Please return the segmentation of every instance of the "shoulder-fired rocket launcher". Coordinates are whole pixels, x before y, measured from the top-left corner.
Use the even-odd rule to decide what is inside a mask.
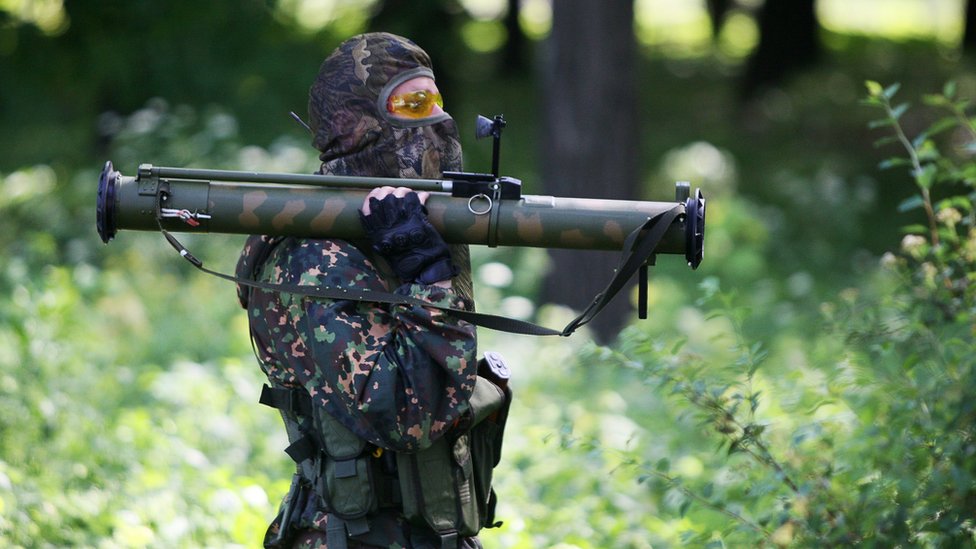
[[[646,267],[657,253],[683,255],[693,270],[702,262],[704,246],[705,200],[698,189],[692,197],[689,183],[677,182],[674,202],[615,200],[522,195],[520,180],[498,176],[499,137],[505,120],[479,117],[478,137],[495,136],[491,174],[446,171],[441,179],[413,179],[274,173],[164,167],[142,164],[134,177],[120,174],[110,161],[105,163],[97,189],[96,224],[99,237],[108,244],[120,229],[161,231],[180,253],[202,270],[202,264],[168,233],[177,232],[252,234],[357,240],[365,237],[358,212],[369,190],[381,186],[401,186],[431,193],[426,203],[430,222],[450,244],[509,246],[622,251],[623,257],[608,288],[597,296],[589,308],[561,332],[530,326],[495,328],[540,335],[568,334],[592,318],[632,275],[640,271],[639,316],[646,315]],[[473,312],[473,321],[495,323]],[[369,299],[379,298],[373,291]]]
[[[98,235],[107,244],[120,229],[134,230],[276,235],[354,240],[365,237],[357,214],[369,189],[383,185],[402,186],[431,193],[426,205],[431,223],[449,243],[483,245],[605,250],[621,250],[628,235],[647,221],[677,206],[683,208],[660,242],[655,253],[683,254],[694,269],[702,259],[704,235],[704,200],[699,189],[692,198],[688,183],[677,182],[675,202],[612,200],[522,195],[520,180],[488,174],[446,173],[444,179],[399,179],[176,168],[141,164],[135,177],[122,175],[107,161],[99,179],[96,210]]]

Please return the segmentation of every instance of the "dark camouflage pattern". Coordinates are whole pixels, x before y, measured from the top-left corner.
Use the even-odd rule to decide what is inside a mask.
[[[251,332],[262,368],[275,386],[305,386],[313,400],[357,435],[382,448],[400,451],[418,451],[440,437],[465,410],[476,379],[476,350],[475,327],[436,309],[403,305],[389,306],[357,301],[331,301],[287,293],[254,290],[247,301]],[[468,307],[469,303],[448,288],[415,284],[391,288],[372,262],[355,246],[342,241],[287,238],[278,243],[259,272],[258,280],[274,283],[405,293],[439,306]],[[245,249],[239,271],[247,269],[251,246]]]
[[[347,39],[323,62],[309,93],[309,122],[313,135],[313,146],[319,151],[322,162],[318,173],[326,175],[348,175],[378,177],[438,179],[446,171],[461,171],[463,167],[462,151],[455,121],[447,113],[422,120],[405,120],[390,116],[385,108],[388,97],[397,85],[413,77],[426,76],[436,81],[428,54],[410,40],[388,33],[367,33]],[[455,263],[462,270],[455,283],[463,296],[473,298],[468,246],[457,245],[450,247]]]
[[[251,335],[262,368],[274,386],[305,387],[315,406],[320,406],[352,432],[376,446],[392,451],[411,452],[425,449],[445,434],[468,409],[477,374],[476,327],[434,308],[314,298],[294,294],[240,288],[241,303],[247,308]],[[431,76],[429,57],[412,42],[382,32],[350,38],[326,59],[310,91],[309,112],[315,147],[321,152],[322,174],[436,178],[444,169],[461,170],[461,152],[455,124],[447,114],[403,125],[385,115],[385,98],[397,84],[415,76]],[[401,293],[438,306],[472,308],[467,246],[452,246],[453,258],[467,275],[457,289],[434,285],[400,284],[385,265],[366,245],[341,240],[252,236],[247,240],[238,267],[238,274],[277,284],[317,286]],[[350,542],[349,547],[408,547],[439,546],[432,531],[407,525],[399,511],[386,509],[369,516],[370,532]],[[314,501],[304,506],[296,547],[325,547],[327,515]],[[282,526],[277,520],[268,530],[271,538]],[[475,539],[465,542],[467,547],[481,547]]]
[[[251,333],[261,366],[273,385],[289,387],[304,386],[316,405],[322,406],[350,430],[379,447],[399,451],[413,451],[425,448],[445,433],[469,407],[468,403],[476,378],[476,335],[474,326],[435,309],[410,306],[387,307],[366,302],[321,300],[293,294],[239,289],[247,305]],[[257,279],[279,284],[324,285],[362,290],[390,291],[384,278],[357,246],[341,241],[288,238],[250,241],[265,250],[268,242],[275,244]],[[414,540],[406,544],[409,528],[398,512],[383,510],[370,517],[369,543],[352,544],[348,547],[423,547]],[[437,305],[468,307],[469,303],[451,290],[437,286],[407,285],[394,289]],[[293,547],[325,547],[326,513],[314,506],[302,522],[301,542]],[[247,272],[252,248],[245,248],[238,272]],[[464,542],[466,547],[480,547],[475,537]],[[271,538],[281,526],[276,521],[267,534]]]
[[[411,178],[438,178],[443,171],[459,171],[463,162],[455,121],[446,114],[418,121],[401,119],[390,116],[385,109],[386,101],[395,86],[410,78],[420,76],[434,77],[428,55],[412,41],[387,33],[370,33],[354,37],[344,42],[324,61],[310,90],[309,107],[309,123],[313,133],[313,146],[320,151],[322,163],[319,173],[327,174]]]
[[[152,167],[147,175],[118,177],[111,186],[115,198],[110,209],[112,230],[104,233],[106,243],[115,234],[114,229],[158,231],[160,226],[172,232],[248,234],[260,233],[273,235],[354,240],[365,238],[358,213],[366,194],[366,190],[282,183],[250,183],[253,173],[241,172],[237,183],[211,181],[204,172],[192,178],[152,175],[152,170],[171,170],[164,167]],[[426,204],[429,220],[448,243],[489,245],[493,234],[497,246],[506,246],[596,250],[622,250],[626,235],[652,218],[662,214],[677,206],[686,211],[686,194],[670,202],[594,199],[525,195],[516,200],[501,200],[496,203],[497,213],[488,211],[485,200],[478,200],[472,204],[468,198],[454,197],[442,192],[432,192]],[[687,254],[687,225],[684,216],[678,216],[657,249],[660,254]],[[160,192],[144,193],[142,189],[160,189],[166,187],[166,204],[173,209],[207,213],[210,217],[197,220],[192,224],[175,216],[157,219],[156,212],[160,199]],[[294,174],[259,174],[263,179]]]

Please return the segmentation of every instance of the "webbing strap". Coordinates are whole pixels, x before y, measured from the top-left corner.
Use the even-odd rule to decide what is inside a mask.
[[[681,208],[677,206],[670,210],[650,219],[640,228],[632,232],[627,238],[625,242],[624,250],[632,250],[630,254],[626,256],[616,270],[615,276],[604,290],[598,294],[587,308],[575,319],[566,326],[562,335],[568,335],[581,326],[591,321],[610,301],[624,286],[627,282],[647,261],[654,253],[657,246],[672,222],[680,212]],[[642,231],[649,228],[648,232],[641,237],[639,236]]]
[[[348,539],[351,537],[360,536],[366,534],[370,531],[370,526],[368,521],[365,517],[361,517],[354,519],[344,519],[333,513],[328,513],[326,520],[326,547],[329,549],[348,549]]]
[[[312,414],[311,400],[308,394],[304,389],[292,388],[274,388],[268,385],[263,385],[259,401],[261,404],[287,412],[308,417]]]
[[[310,435],[305,435],[289,445],[284,451],[293,461],[299,464],[308,459],[316,458],[318,451],[318,445]]]
[[[264,384],[259,400],[261,404],[283,411],[308,417],[312,416],[312,406],[310,397],[303,389],[295,388],[274,388]],[[306,460],[315,458],[318,453],[318,444],[308,433],[296,440],[285,449],[285,453],[295,462],[299,464]]]
[[[348,549],[348,536],[345,521],[332,513],[327,514],[326,535],[326,546],[330,549]]]
[[[449,530],[447,531],[438,531],[437,534],[440,537],[441,545],[440,549],[456,549],[459,547],[458,542],[459,536],[457,530]]]
[[[596,296],[588,307],[562,330],[556,330],[525,321],[501,316],[436,305],[412,296],[397,294],[391,292],[319,286],[268,283],[224,274],[204,267],[203,262],[194,256],[170,233],[160,226],[160,230],[169,243],[188,261],[198,269],[206,273],[244,286],[278,292],[336,300],[348,300],[439,309],[468,322],[485,328],[517,334],[540,336],[568,336],[593,319],[652,255],[672,222],[682,212],[683,206],[677,203],[674,208],[648,219],[645,223],[630,233],[625,241],[623,258],[608,286]]]

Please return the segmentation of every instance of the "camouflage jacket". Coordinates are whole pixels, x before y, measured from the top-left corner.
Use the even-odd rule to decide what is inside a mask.
[[[238,292],[248,313],[251,335],[260,364],[273,386],[305,388],[313,401],[359,437],[379,447],[400,452],[420,451],[447,433],[468,408],[477,375],[475,327],[435,308],[315,298],[299,294],[243,288]],[[446,114],[422,120],[403,121],[392,118],[385,109],[387,97],[398,84],[414,77],[433,77],[429,56],[410,40],[385,33],[371,33],[348,38],[324,61],[309,93],[309,123],[322,163],[318,173],[386,177],[439,177],[443,172],[462,168],[461,149],[454,121]],[[470,271],[466,246],[452,246],[452,258],[463,274],[454,280],[454,290],[432,285],[401,285],[385,274],[382,260],[362,252],[370,248],[334,239],[273,238],[253,236],[248,239],[238,265],[238,276],[277,284],[319,286],[370,291],[393,291],[438,305],[472,309]],[[350,540],[349,547],[426,547],[417,540],[429,534],[407,525],[396,509],[387,508],[370,517],[369,539]],[[328,516],[315,504],[303,507],[297,546],[322,547]],[[480,547],[475,537],[463,541],[462,547]],[[271,535],[282,526],[277,519],[268,531]]]
[[[390,306],[358,301],[336,301],[280,292],[241,288],[242,305],[247,308],[251,335],[262,368],[274,385],[289,387],[304,386],[314,401],[358,436],[379,447],[397,451],[418,451],[443,435],[467,409],[477,372],[475,326],[436,309],[403,305]],[[256,279],[278,284],[316,285],[407,294],[433,304],[470,309],[470,303],[448,288],[415,284],[389,288],[385,279],[358,247],[340,240],[280,239],[252,236],[247,241],[238,266],[239,277],[254,274]],[[262,264],[255,265],[259,255],[268,255]]]
[[[335,301],[273,291],[241,289],[242,303],[247,307],[250,330],[261,367],[274,384],[287,387],[304,386],[315,404],[323,407],[351,431],[379,447],[397,451],[418,451],[443,435],[466,410],[477,375],[475,326],[436,309],[403,305],[390,306],[358,301]],[[238,264],[238,275],[255,274],[257,279],[277,284],[316,285],[407,294],[436,305],[470,308],[470,303],[446,288],[416,284],[390,288],[371,262],[355,245],[339,240],[280,239],[262,265],[253,266],[255,252],[268,237],[250,237]]]

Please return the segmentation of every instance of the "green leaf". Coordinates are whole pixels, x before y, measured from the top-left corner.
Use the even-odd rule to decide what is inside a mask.
[[[892,109],[890,116],[894,119],[897,120],[907,111],[909,107],[909,103],[902,103]]]
[[[913,174],[917,184],[922,188],[929,189],[932,187],[936,180],[937,170],[938,172],[937,166],[933,164],[927,164]]]
[[[687,338],[679,338],[672,347],[670,351],[671,355],[677,355],[687,342]]]
[[[924,200],[921,195],[914,195],[904,200],[898,205],[897,210],[902,213],[908,212],[916,209],[924,207]]]
[[[662,458],[656,463],[655,467],[656,471],[663,473],[667,473],[670,469],[670,460],[667,458]]]
[[[939,201],[935,210],[940,210],[944,208],[952,207],[960,210],[964,212],[970,212],[974,207],[973,203],[968,197],[962,196],[955,196]]]
[[[910,224],[912,225],[907,225],[901,228],[901,231],[906,234],[927,235],[928,229],[925,225],[919,224]]]
[[[879,96],[883,94],[883,89],[881,84],[875,81],[868,80],[865,83],[867,89],[870,96],[875,97]]]
[[[954,117],[944,117],[933,123],[926,132],[931,136],[934,136],[943,133],[944,131],[953,129],[960,124],[959,120]]]
[[[865,106],[879,108],[884,108],[884,103],[880,100],[876,98],[872,97],[867,97],[869,98],[860,99],[859,102],[860,105]]]
[[[874,148],[880,148],[886,145],[893,143],[897,143],[899,140],[896,135],[891,135],[880,138],[873,143]]]
[[[727,453],[730,456],[740,451],[741,439],[734,439],[730,444]]]
[[[957,86],[955,80],[950,80],[945,83],[943,87],[943,94],[946,98],[951,99],[955,96]]]
[[[880,119],[872,121],[867,124],[870,129],[882,128],[881,127],[891,126],[895,124],[895,120],[888,118]]]
[[[927,94],[922,97],[923,103],[929,106],[938,107],[944,107],[950,105],[950,101],[943,95],[939,94]]]
[[[929,135],[928,131],[923,131],[918,134],[911,142],[913,147],[917,149],[928,139]]]
[[[931,140],[924,140],[921,144],[921,146],[917,148],[917,155],[919,160],[923,162],[936,160],[941,158],[941,154],[935,143]],[[933,169],[937,168],[934,165]]]
[[[884,97],[890,100],[899,90],[901,85],[900,83],[895,83],[891,85],[884,89],[883,93]]]
[[[902,167],[907,165],[911,165],[911,161],[905,158],[896,157],[892,157],[881,162],[878,167],[883,170],[892,168],[897,167]]]

